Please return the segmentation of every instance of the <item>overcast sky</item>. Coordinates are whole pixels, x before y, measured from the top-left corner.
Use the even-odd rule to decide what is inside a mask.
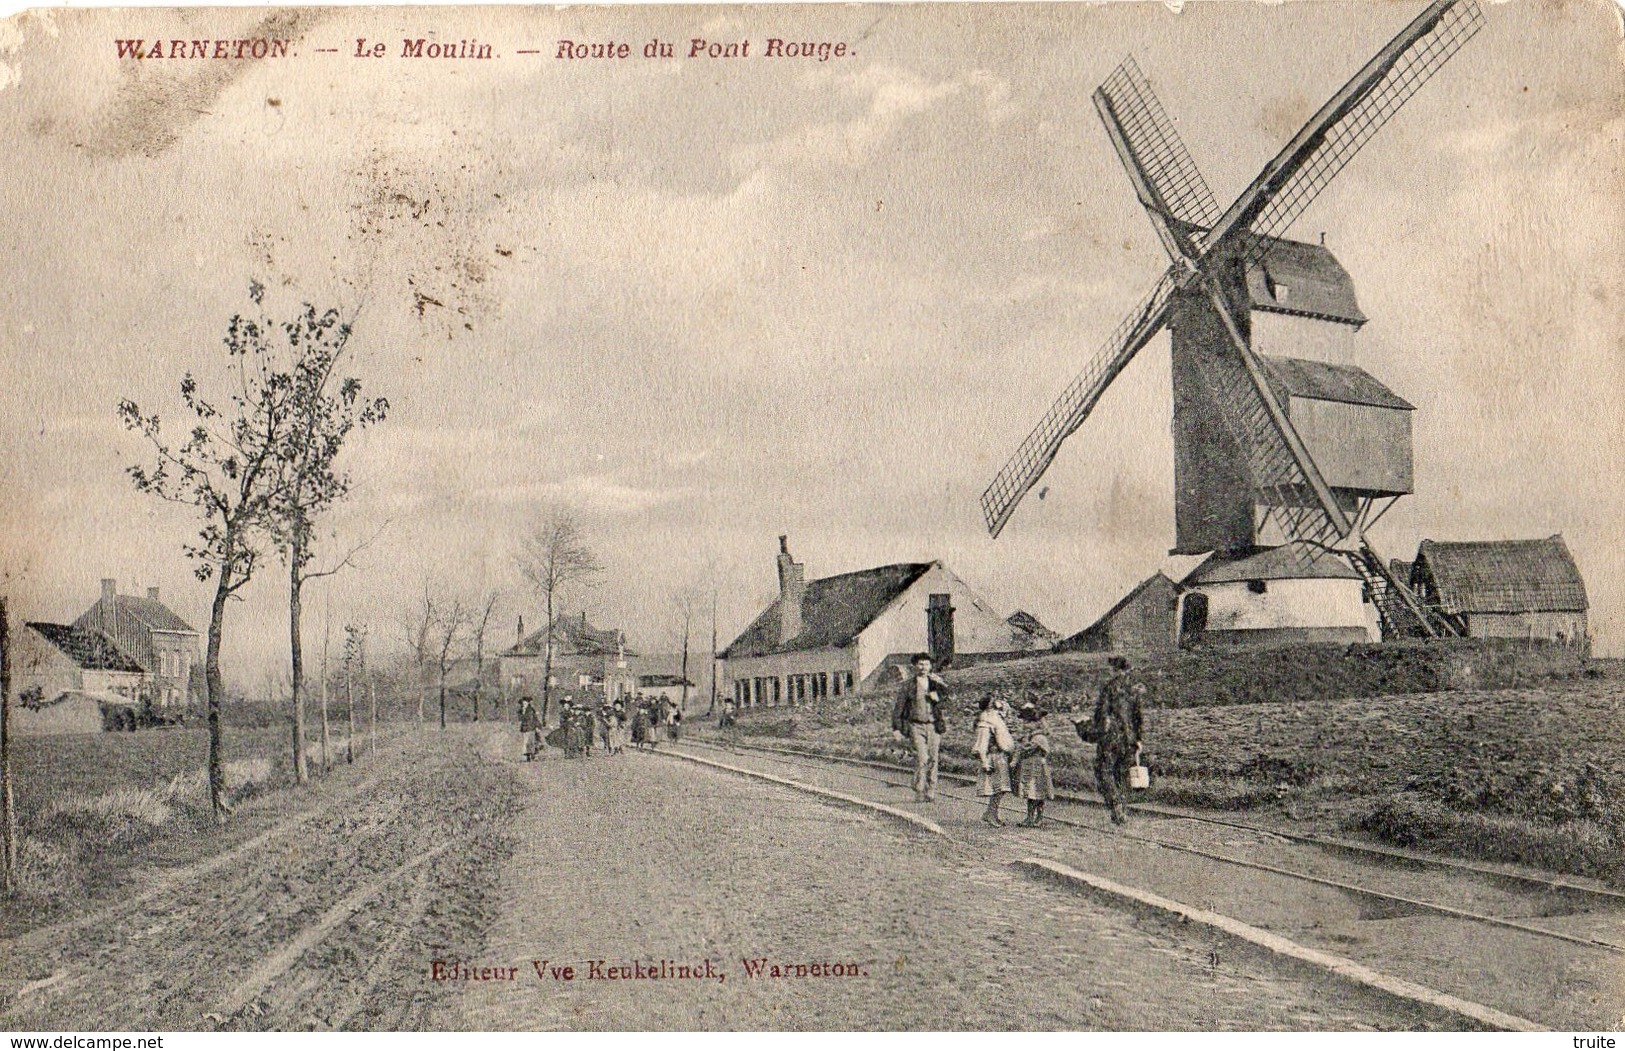
[[[333,522],[332,550],[384,529],[356,569],[306,596],[317,646],[323,609],[396,637],[401,610],[426,581],[441,594],[503,590],[501,639],[540,615],[512,565],[519,539],[547,506],[576,507],[611,570],[602,587],[566,600],[646,650],[673,649],[671,595],[716,586],[724,643],[776,593],[773,558],[780,532],[815,577],[896,561],[942,559],[1005,613],[1024,608],[1061,632],[1075,632],[1156,567],[1173,541],[1167,336],[1143,351],[996,542],[986,537],[976,500],[993,473],[1166,263],[1088,99],[1095,86],[1132,52],[1223,204],[1421,3],[1235,5],[1078,7],[347,9],[270,17],[263,10],[78,12],[18,16],[0,26],[0,140],[7,144],[0,322],[0,543],[21,617],[71,620],[113,575],[126,591],[157,584],[178,613],[204,628],[209,595],[182,558],[194,519],[133,490],[123,470],[147,452],[113,415],[121,396],[175,419],[182,372],[219,380],[225,324],[258,278],[281,314],[309,301],[355,314],[350,367],[393,411],[346,452],[357,490]],[[1625,374],[1621,322],[1625,100],[1617,10],[1602,2],[1516,3],[1489,6],[1486,27],[1370,144],[1292,230],[1327,242],[1351,273],[1369,323],[1357,338],[1358,362],[1414,404],[1417,488],[1373,534],[1385,555],[1411,557],[1419,540],[1565,535],[1586,576],[1600,651],[1625,649],[1619,564]],[[769,37],[849,42],[848,59],[561,61],[556,41],[752,41],[755,56]],[[227,676],[249,685],[286,649],[283,574],[268,571],[228,614]],[[116,38],[293,36],[295,55],[274,62],[117,61]],[[493,61],[401,60],[402,37],[491,43]],[[389,45],[386,59],[352,59],[357,36]]]

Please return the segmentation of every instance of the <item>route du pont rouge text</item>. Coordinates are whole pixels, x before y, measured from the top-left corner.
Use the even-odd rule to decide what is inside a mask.
[[[640,45],[610,40],[595,42],[562,39],[557,42],[556,59],[587,59],[672,58],[680,56],[692,59],[799,58],[823,62],[835,58],[851,57],[855,54],[845,41],[794,40],[770,37],[762,41],[743,40],[717,41],[693,37],[684,45],[656,38]]]

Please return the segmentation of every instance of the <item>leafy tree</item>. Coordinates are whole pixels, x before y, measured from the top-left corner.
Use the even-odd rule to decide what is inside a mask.
[[[292,421],[279,454],[287,478],[273,507],[274,537],[289,571],[289,615],[294,769],[299,783],[308,781],[302,640],[302,587],[310,580],[338,573],[368,541],[358,545],[333,565],[319,569],[313,567],[316,524],[323,514],[348,494],[351,482],[347,473],[339,470],[335,462],[350,432],[385,420],[389,406],[386,398],[363,398],[361,381],[353,377],[338,377],[338,366],[352,329],[333,308],[321,313],[307,303],[301,316],[281,325],[292,356]]]
[[[570,509],[557,509],[550,513],[523,542],[518,561],[521,572],[543,597],[546,615],[542,720],[546,723],[551,713],[552,669],[556,605],[560,594],[571,586],[595,586],[604,572],[604,565],[588,544],[577,516]]]
[[[223,404],[204,398],[191,371],[184,373],[179,390],[190,425],[178,446],[156,413],[148,415],[130,399],[121,400],[117,413],[126,428],[144,437],[152,445],[153,461],[126,468],[137,490],[194,509],[201,520],[197,542],[184,546],[199,581],[214,581],[205,658],[205,681],[208,730],[208,780],[212,811],[218,820],[226,811],[220,718],[223,693],[220,654],[227,602],[249,581],[260,562],[271,524],[289,478],[280,460],[297,417],[295,374],[276,367],[274,330],[262,320],[233,315],[224,342],[237,387]],[[250,298],[259,305],[265,290],[257,282],[250,285]]]

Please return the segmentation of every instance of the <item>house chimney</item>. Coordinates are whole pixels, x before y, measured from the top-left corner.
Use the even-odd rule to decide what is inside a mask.
[[[148,598],[154,601],[160,601],[160,588],[155,586],[147,588],[147,594]]]
[[[516,645],[524,640],[524,625],[522,613],[518,615],[516,630]]]
[[[780,535],[780,549],[777,559],[779,585],[781,590],[779,608],[780,612],[779,643],[783,645],[800,634],[802,630],[802,607],[805,590],[804,566],[794,561],[787,548],[787,536]]]
[[[101,583],[101,591],[102,601],[111,604],[116,598],[116,578],[102,578]]]

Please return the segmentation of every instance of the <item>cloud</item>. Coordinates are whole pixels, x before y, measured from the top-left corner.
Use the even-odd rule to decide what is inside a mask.
[[[642,513],[689,496],[687,489],[660,489],[631,486],[604,475],[575,475],[559,481],[514,483],[477,489],[474,494],[477,500],[509,505],[524,504],[561,504],[591,514],[623,514]]]

